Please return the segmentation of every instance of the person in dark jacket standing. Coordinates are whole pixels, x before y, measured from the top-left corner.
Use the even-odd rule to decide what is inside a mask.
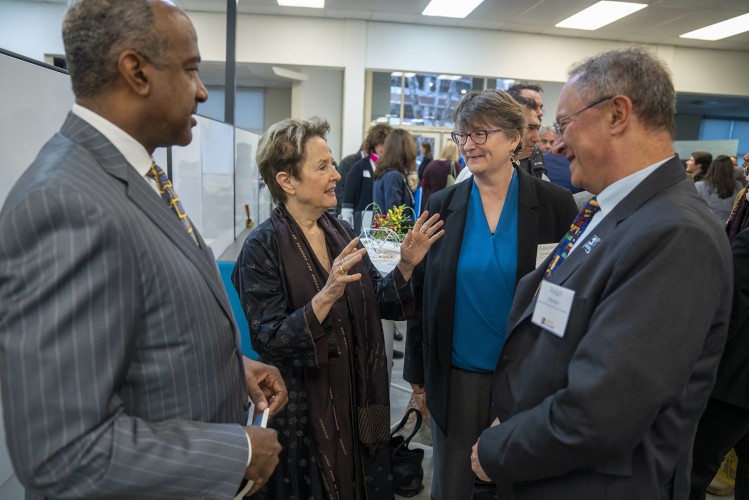
[[[517,280],[535,268],[545,244],[553,244],[561,238],[577,210],[569,190],[534,178],[513,165],[511,158],[521,150],[525,121],[523,109],[505,92],[496,90],[468,93],[455,111],[456,130],[452,136],[474,176],[430,196],[427,212],[441,214],[445,222],[445,238],[436,243],[425,260],[414,272],[413,285],[419,318],[409,321],[404,374],[415,394],[425,393],[432,422],[434,469],[431,498],[438,500],[471,499],[475,478],[470,466],[470,448],[482,430],[490,424],[491,379],[505,338],[505,330]],[[477,484],[476,489],[497,491],[495,485]]]
[[[698,426],[694,444],[691,483],[690,500],[705,500],[706,490],[726,455],[733,447],[738,458],[734,496],[735,500],[749,500],[749,230],[743,230],[733,239],[731,247],[734,267],[734,291],[728,337],[718,370],[716,382]]]
[[[432,145],[427,141],[423,141],[420,146],[422,155],[422,160],[419,165],[417,171],[419,181],[423,179],[424,170],[429,164],[433,160],[432,151]]]
[[[348,173],[344,190],[341,212],[341,218],[347,221],[354,229],[357,234],[361,231],[361,224],[362,214],[365,208],[373,202],[373,176],[376,163],[384,148],[385,139],[393,129],[389,124],[375,124],[366,135],[367,156],[356,162]]]

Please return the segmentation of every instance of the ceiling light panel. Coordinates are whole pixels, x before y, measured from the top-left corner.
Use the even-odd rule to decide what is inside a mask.
[[[613,22],[623,18],[646,7],[647,4],[612,1],[600,1],[595,4],[566,19],[555,25],[557,27],[562,28],[586,30],[596,30]]]
[[[279,6],[288,7],[318,8],[324,8],[324,0],[277,0]]]
[[[479,5],[484,1],[482,0],[431,0],[422,13],[422,15],[427,16],[461,18],[465,18]]]
[[[725,38],[749,31],[749,13],[724,21],[693,31],[680,35],[680,38],[686,38],[713,41]]]

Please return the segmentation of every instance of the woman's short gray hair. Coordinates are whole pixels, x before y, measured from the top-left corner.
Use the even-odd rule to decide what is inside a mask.
[[[328,121],[314,117],[309,120],[304,120],[289,118],[271,125],[260,138],[256,157],[259,171],[273,198],[277,202],[282,204],[286,202],[287,194],[277,182],[276,175],[280,172],[285,172],[295,179],[300,179],[301,167],[306,158],[306,145],[308,140],[314,137],[320,137],[325,140],[330,128]]]

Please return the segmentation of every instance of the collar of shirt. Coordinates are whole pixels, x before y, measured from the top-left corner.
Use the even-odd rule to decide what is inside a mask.
[[[89,109],[77,104],[73,104],[72,112],[90,125],[107,138],[124,157],[127,161],[140,175],[145,176],[150,169],[153,160],[144,147],[136,140],[131,136],[111,122]]]
[[[595,214],[586,228],[584,232],[576,241],[574,246],[570,251],[570,255],[586,237],[605,217],[609,213],[646,178],[659,167],[671,158],[671,156],[615,182],[607,187],[597,195],[596,199],[601,207],[600,211]]]
[[[617,181],[604,189],[596,198],[601,208],[600,213],[602,218],[608,214],[646,178],[660,166],[670,159],[669,157]]]

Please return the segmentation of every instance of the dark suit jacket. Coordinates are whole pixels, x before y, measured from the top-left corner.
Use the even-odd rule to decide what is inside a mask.
[[[354,229],[357,234],[361,231],[361,219],[362,213],[373,201],[373,171],[369,155],[355,162],[347,175],[344,191],[342,208],[352,208],[354,211]]]
[[[675,157],[650,174],[605,217],[592,233],[601,240],[589,253],[579,246],[557,270],[549,281],[575,292],[568,324],[561,338],[533,324],[530,319],[536,303],[535,296],[547,264],[525,277],[518,285],[508,327],[508,336],[493,379],[493,403],[501,424],[483,431],[479,444],[479,461],[491,478],[514,481],[513,499],[622,499],[683,499],[688,497],[692,447],[696,426],[714,382],[716,369],[726,338],[732,285],[730,253],[726,236],[698,195]]]
[[[730,326],[724,353],[721,359],[712,397],[721,401],[749,409],[749,228],[738,234],[731,245],[734,268],[734,287]]]
[[[425,259],[413,273],[412,282],[417,308],[421,309],[420,319],[409,321],[404,372],[404,379],[412,383],[426,383],[427,401],[431,415],[444,432],[447,426],[448,380],[451,364],[457,265],[462,242],[473,179],[468,179],[432,195],[426,207],[430,214],[439,213],[445,221],[445,235],[433,245]],[[518,225],[518,247],[517,280],[535,268],[537,245],[544,243],[556,243],[566,233],[578,210],[569,191],[536,178],[516,169],[519,178]]]
[[[0,375],[7,442],[13,465],[30,498],[233,498],[245,471],[247,458],[246,434],[239,424],[246,423],[247,393],[236,325],[211,252],[198,233],[199,248],[161,198],[103,135],[71,113],[60,131],[44,147],[10,193],[0,215]]]

